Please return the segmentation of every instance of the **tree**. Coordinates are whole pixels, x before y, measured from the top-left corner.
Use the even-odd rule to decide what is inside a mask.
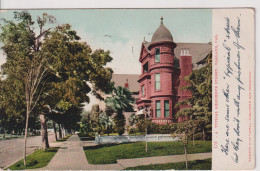
[[[109,135],[111,129],[113,125],[113,121],[111,117],[111,116],[108,115],[104,112],[102,112],[99,116],[99,122],[101,126],[105,133],[107,133]]]
[[[190,129],[190,125],[187,120],[186,122],[185,120],[185,122],[178,125],[177,129],[173,135],[172,134],[173,138],[178,137],[181,141],[183,145],[184,149],[185,157],[186,170],[188,170],[188,165],[187,150],[189,135],[190,135],[192,131]]]
[[[81,114],[81,124],[80,133],[85,135],[88,134],[93,131],[91,124],[91,122],[90,115],[91,115],[89,111],[83,111]]]
[[[205,132],[206,131],[211,134],[207,136],[211,138],[212,118],[212,65],[211,61],[212,59],[212,52],[207,56],[206,60],[208,63],[207,65],[198,70],[193,71],[190,75],[185,78],[189,83],[189,85],[180,89],[185,89],[190,91],[192,95],[191,98],[186,99],[177,103],[175,107],[175,108],[179,108],[181,106],[191,106],[189,107],[180,109],[176,114],[176,117],[183,117],[188,116],[190,119],[195,130],[199,130],[201,129],[203,133],[203,139],[205,140],[206,137]]]
[[[111,97],[107,97],[105,101],[106,105],[116,112],[117,113],[114,117],[115,128],[119,135],[121,135],[124,133],[125,127],[125,117],[123,114],[124,111],[129,112],[133,111],[133,109],[132,102],[133,104],[135,100],[132,96],[132,93],[126,88],[124,88],[120,86],[114,88]]]
[[[9,132],[15,129],[18,132],[22,132],[24,127],[23,120],[24,122],[25,114],[25,109],[23,108],[24,104],[24,94],[23,94],[19,91],[23,88],[19,82],[12,82],[9,77],[8,79],[0,79],[0,126],[3,130],[5,137],[5,132]]]
[[[62,112],[66,111],[72,106],[80,107],[81,103],[90,101],[87,95],[91,90],[87,83],[88,81],[98,90],[107,92],[111,89],[110,82],[112,75],[112,69],[103,67],[113,59],[109,56],[109,51],[99,50],[92,52],[86,42],[80,42],[79,37],[69,24],[60,25],[55,27],[47,27],[55,23],[55,18],[45,13],[40,17],[38,17],[36,24],[32,19],[31,15],[25,11],[14,13],[15,22],[3,19],[4,23],[1,27],[1,31],[0,39],[4,44],[2,48],[7,56],[7,60],[3,67],[3,72],[11,82],[19,84],[22,88],[19,92],[25,96],[21,99],[25,101],[20,103],[26,111],[25,145],[24,156],[24,163],[26,166],[26,149],[28,122],[31,113],[43,114],[41,123],[45,124],[45,117],[49,112],[59,108]],[[43,126],[43,134],[44,148],[48,147],[47,140],[47,127]],[[38,25],[38,30],[34,30],[35,25]],[[47,110],[46,106],[50,106],[51,110]],[[55,102],[49,99],[55,97]]]

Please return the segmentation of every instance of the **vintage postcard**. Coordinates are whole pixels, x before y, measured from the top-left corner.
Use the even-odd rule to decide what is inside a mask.
[[[0,169],[15,170],[35,169],[40,170],[249,170],[255,168],[255,10],[250,8],[224,9],[48,9],[26,10],[0,10],[0,17],[0,141]]]

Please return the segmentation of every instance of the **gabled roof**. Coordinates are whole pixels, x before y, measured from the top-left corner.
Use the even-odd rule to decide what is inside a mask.
[[[199,62],[205,58],[210,52],[212,50],[212,46],[211,43],[177,43],[176,42],[177,46],[175,49],[175,55],[178,59],[181,53],[181,49],[185,49],[183,48],[189,49],[189,51],[192,57],[192,63],[195,64]]]
[[[176,43],[177,45],[174,51],[176,59],[177,62],[181,53],[181,49],[185,49],[183,48],[189,49],[189,51],[192,57],[192,63],[195,64],[199,63],[201,61],[209,54],[212,49],[212,44],[210,43]],[[143,44],[147,51],[150,52],[148,49],[148,46],[152,43],[148,42],[143,42]]]
[[[150,52],[148,49],[148,48],[151,43],[149,42],[145,42],[147,41],[143,42],[143,44],[148,52]]]
[[[139,90],[139,85],[137,81],[138,81],[140,75],[138,74],[112,74],[112,81],[116,82],[115,83],[115,86],[120,86],[125,87],[125,84],[128,80],[128,86],[130,91],[133,92],[138,92]]]

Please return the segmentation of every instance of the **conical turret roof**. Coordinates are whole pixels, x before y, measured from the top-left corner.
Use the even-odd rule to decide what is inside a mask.
[[[155,32],[152,37],[151,43],[165,41],[169,41],[173,42],[173,38],[171,33],[170,32],[163,24],[163,19],[161,16],[161,24],[157,30]]]

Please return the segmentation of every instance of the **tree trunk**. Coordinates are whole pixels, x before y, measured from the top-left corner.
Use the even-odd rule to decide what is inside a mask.
[[[64,130],[62,125],[61,124],[61,128],[62,138],[66,137],[64,135]]]
[[[5,138],[6,134],[5,136],[6,132],[6,129],[4,127],[4,131],[3,138]]]
[[[184,145],[184,148],[186,160],[186,170],[188,170],[188,164],[187,151],[186,145]]]
[[[203,141],[205,141],[205,132],[203,127]]]
[[[56,124],[53,120],[53,125],[55,137],[55,140],[58,141],[57,135]]]
[[[24,140],[24,165],[26,168],[26,152],[27,138],[28,124],[29,112],[30,114],[29,110],[30,112],[30,109],[27,103],[26,121],[25,131]]]
[[[46,119],[45,115],[41,114],[40,117],[41,124],[41,128],[42,144],[42,149],[46,150],[47,149],[49,148],[48,137],[48,133],[47,128]]]
[[[59,139],[63,138],[62,137],[62,133],[61,126],[62,125],[58,124],[59,130]]]

